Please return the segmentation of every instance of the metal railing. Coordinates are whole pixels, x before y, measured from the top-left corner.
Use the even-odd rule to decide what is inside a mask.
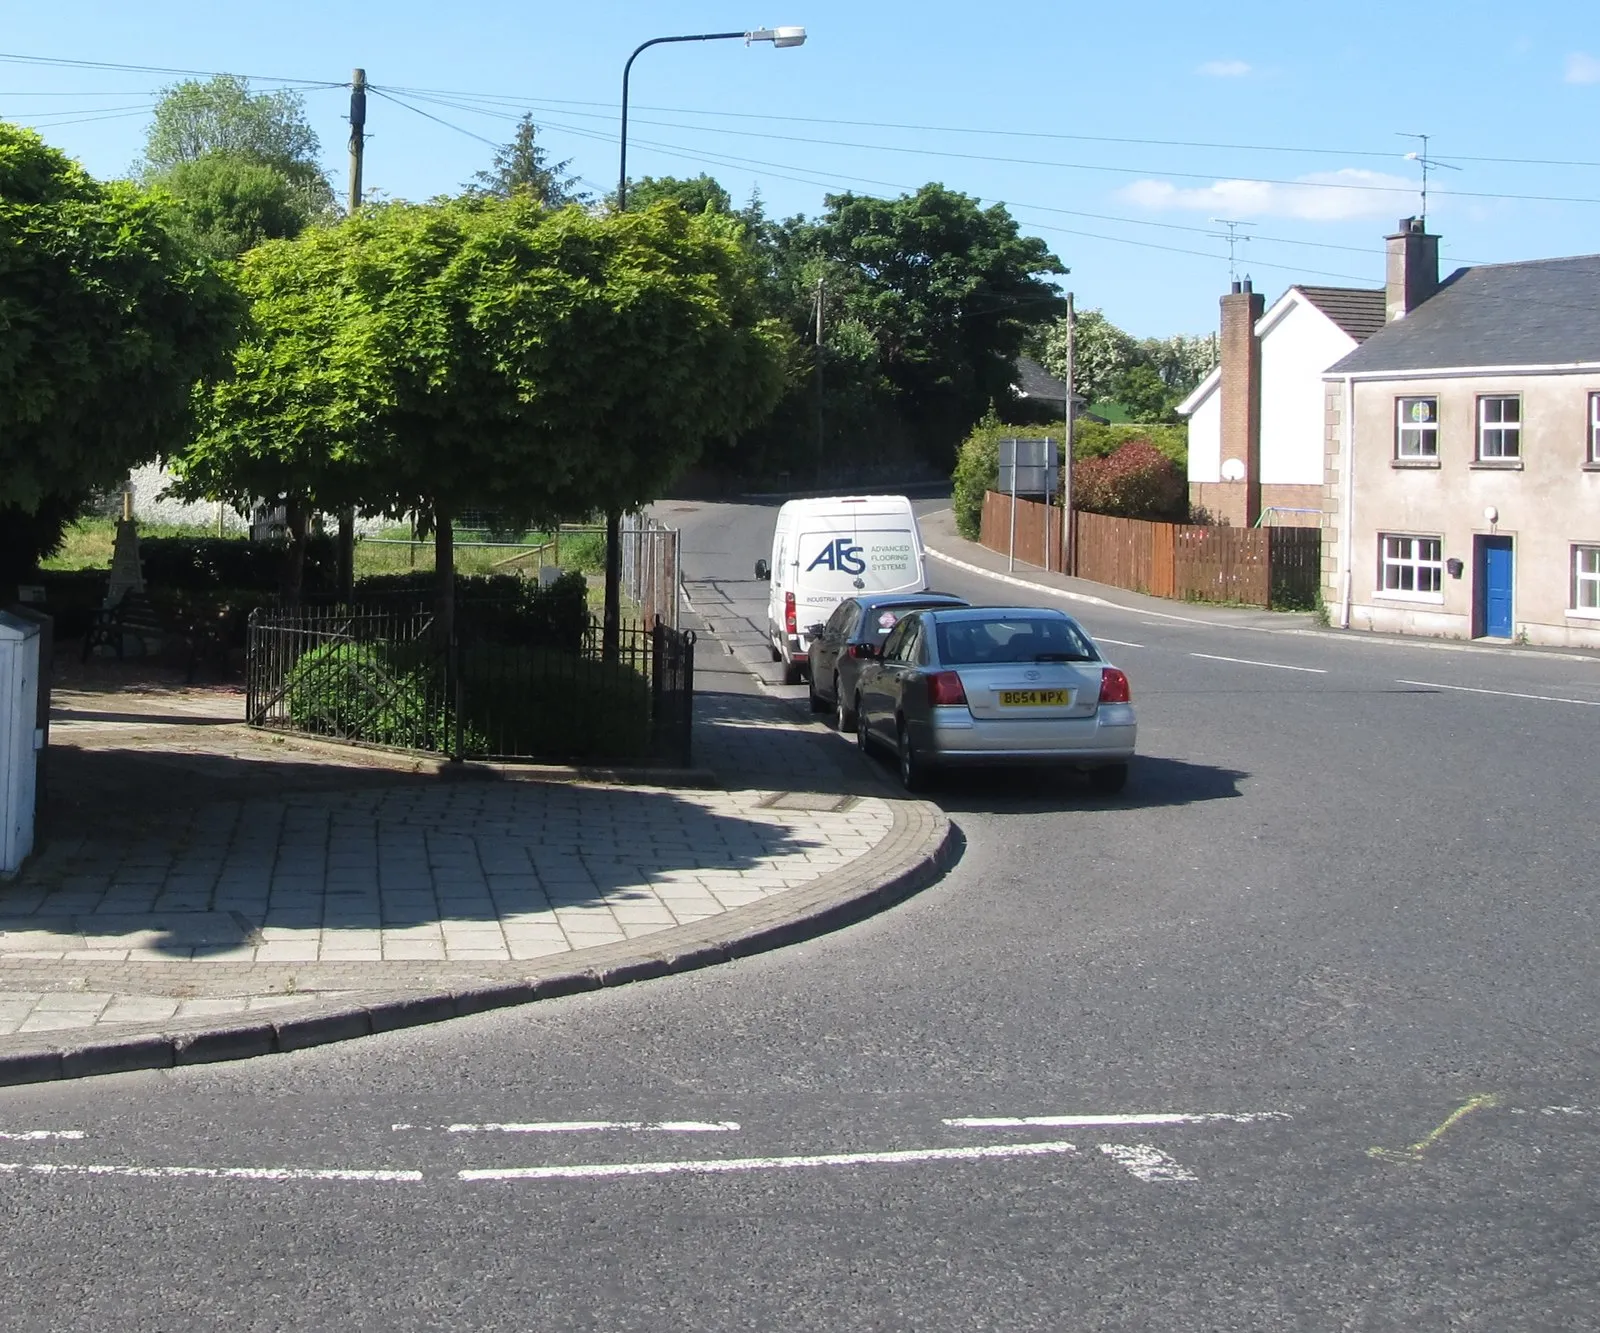
[[[622,625],[616,656],[603,660],[599,627],[591,620],[576,641],[517,621],[515,606],[469,602],[457,609],[455,638],[441,642],[430,611],[415,605],[402,609],[260,609],[250,616],[245,710],[251,726],[444,757],[525,761],[689,764],[692,746],[694,636],[663,623]]]

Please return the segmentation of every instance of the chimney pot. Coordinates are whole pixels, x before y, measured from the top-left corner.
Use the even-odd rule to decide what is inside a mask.
[[[1232,294],[1240,294],[1243,290],[1241,282],[1238,280],[1232,280],[1231,289]]]

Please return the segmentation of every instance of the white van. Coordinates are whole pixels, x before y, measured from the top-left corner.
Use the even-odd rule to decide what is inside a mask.
[[[827,620],[841,599],[863,593],[921,592],[927,589],[923,548],[918,525],[909,500],[903,496],[845,496],[795,500],[784,503],[778,512],[770,559],[756,562],[756,578],[770,581],[767,621],[773,659],[785,663],[785,680],[797,684],[804,676],[813,629]]]

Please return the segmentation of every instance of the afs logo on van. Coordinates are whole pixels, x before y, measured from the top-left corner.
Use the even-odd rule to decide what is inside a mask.
[[[858,575],[865,572],[866,566],[862,548],[846,537],[839,537],[825,545],[807,568],[808,573],[821,567],[837,572]]]

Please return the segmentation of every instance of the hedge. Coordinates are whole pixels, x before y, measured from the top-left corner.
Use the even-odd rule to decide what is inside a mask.
[[[1008,438],[1064,437],[1064,422],[1051,425],[1016,425],[987,421],[976,427],[962,444],[952,476],[953,490],[952,503],[959,533],[971,541],[979,537],[984,494],[998,485],[999,441]],[[1075,423],[1074,458],[1078,460],[1111,456],[1127,440],[1145,439],[1186,473],[1187,463],[1187,426],[1179,425],[1103,424],[1080,420]]]

